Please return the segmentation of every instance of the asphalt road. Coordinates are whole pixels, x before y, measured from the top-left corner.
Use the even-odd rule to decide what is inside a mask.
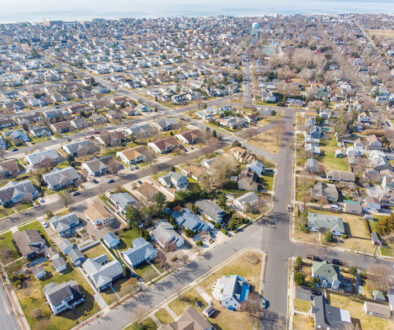
[[[0,324],[1,324],[0,328],[4,330],[12,330],[19,329],[19,325],[14,314],[11,306],[11,302],[9,300],[5,289],[3,285],[2,281],[0,281]]]

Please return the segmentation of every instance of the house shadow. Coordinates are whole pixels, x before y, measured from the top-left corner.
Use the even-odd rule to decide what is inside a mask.
[[[81,292],[85,299],[83,303],[72,310],[68,310],[60,314],[59,317],[61,317],[69,319],[74,321],[79,319],[80,317],[87,316],[94,307],[95,301],[93,295],[92,295],[82,287],[80,285],[79,287],[81,291]]]
[[[362,330],[362,328],[360,320],[355,318],[351,317],[351,322],[355,330]]]

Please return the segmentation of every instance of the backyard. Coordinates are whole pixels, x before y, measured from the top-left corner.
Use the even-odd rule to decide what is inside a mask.
[[[0,259],[3,264],[7,264],[13,261],[19,257],[19,255],[15,246],[12,241],[12,233],[13,232],[9,231],[5,233],[0,235]]]
[[[335,152],[338,148],[336,139],[332,138],[331,140],[327,140],[321,139],[320,146],[321,152],[324,152],[324,155],[317,158],[323,165],[326,170],[332,170],[349,171],[349,165],[345,158],[335,158]]]

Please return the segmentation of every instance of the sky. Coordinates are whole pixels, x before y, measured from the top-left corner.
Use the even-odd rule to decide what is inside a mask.
[[[53,19],[76,19],[98,17],[116,18],[121,17],[135,17],[182,16],[214,16],[222,14],[231,15],[247,16],[275,13],[329,13],[352,12],[377,12],[394,13],[394,0],[274,0],[157,0],[38,0],[0,0],[0,22],[25,20],[38,21],[44,18]]]

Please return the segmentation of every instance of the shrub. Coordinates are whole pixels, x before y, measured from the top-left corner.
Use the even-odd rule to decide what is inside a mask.
[[[297,285],[302,285],[304,283],[305,279],[305,274],[301,272],[296,272],[294,275],[294,280]]]
[[[300,230],[305,233],[309,233],[309,229],[308,229],[307,225],[303,224],[300,226]]]
[[[201,240],[197,240],[196,242],[196,246],[203,246],[203,241]]]
[[[296,264],[298,267],[302,265],[302,259],[299,255],[296,259]]]
[[[333,234],[329,231],[327,232],[326,232],[325,236],[325,240],[328,242],[332,242],[333,240]]]
[[[222,228],[221,231],[226,235],[228,235],[228,231],[224,228]]]

